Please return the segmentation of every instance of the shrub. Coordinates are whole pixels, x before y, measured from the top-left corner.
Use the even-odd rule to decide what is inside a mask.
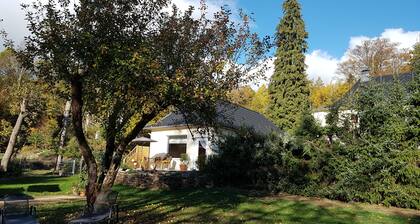
[[[357,110],[358,125],[354,125],[353,115],[343,116],[339,115],[339,108],[333,108],[328,119],[329,124],[324,130],[320,128],[311,116],[306,113],[297,129],[294,136],[283,136],[277,135],[259,136],[248,130],[243,130],[236,135],[227,136],[217,143],[219,150],[217,155],[211,157],[204,170],[219,185],[226,184],[310,196],[318,196],[345,201],[356,201],[419,209],[420,205],[420,172],[419,117],[420,76],[409,85],[408,91],[398,83],[388,86],[382,86],[374,83],[365,87],[362,93],[356,95],[351,103]],[[412,95],[407,94],[410,90]]]
[[[221,137],[216,143],[217,147],[216,154],[209,156],[207,163],[202,171],[208,174],[211,179],[213,180],[216,185],[239,185],[246,186],[257,183],[259,177],[254,174],[258,172],[256,164],[256,157],[259,151],[263,148],[264,142],[264,138],[254,134],[251,130],[243,129],[238,132],[238,135],[229,135]]]
[[[24,170],[21,164],[18,162],[14,160],[9,161],[8,170],[7,172],[0,171],[0,177],[15,177],[22,176]]]

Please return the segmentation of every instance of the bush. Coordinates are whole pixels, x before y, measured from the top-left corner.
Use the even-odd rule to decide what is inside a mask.
[[[285,192],[299,195],[324,197],[335,200],[365,202],[411,208],[420,208],[418,197],[420,193],[419,185],[420,177],[420,168],[416,165],[420,158],[420,151],[413,147],[405,145],[392,151],[386,149],[386,143],[382,148],[378,145],[373,146],[369,144],[345,145],[338,143],[329,146],[325,140],[313,139],[307,136],[301,136],[290,138],[274,135],[266,137],[259,136],[247,131],[243,131],[235,136],[227,136],[218,141],[218,153],[210,157],[203,170],[213,181],[217,185],[227,185],[266,190],[273,192]]]
[[[252,185],[256,186],[259,178],[255,173],[257,173],[256,157],[260,150],[262,150],[264,145],[264,138],[254,134],[251,130],[244,129],[239,131],[238,136],[231,135],[225,136],[217,141],[217,153],[209,157],[207,162],[202,171],[208,174],[216,185],[234,185],[232,186],[240,185],[245,186]]]
[[[364,87],[363,92],[354,96],[352,108],[356,108],[357,114],[339,115],[339,108],[333,108],[328,119],[329,124],[325,129],[321,129],[310,114],[305,113],[301,123],[295,131],[293,136],[281,136],[277,135],[259,136],[248,130],[243,130],[236,135],[224,137],[217,143],[219,150],[217,155],[211,157],[204,169],[216,184],[222,185],[226,184],[308,196],[317,196],[346,201],[353,201],[374,203],[409,208],[420,209],[420,165],[419,125],[420,117],[419,109],[420,83],[419,76],[407,87],[394,83],[393,85],[383,86],[374,83]],[[357,126],[354,121],[358,120]]]
[[[203,171],[205,169],[206,165],[207,162],[206,157],[205,155],[201,156],[198,156],[196,163],[196,165],[198,169],[198,170]]]
[[[22,166],[19,162],[12,160],[9,163],[8,167],[8,171],[6,172],[0,171],[0,177],[17,177],[22,176],[23,172],[24,171]]]

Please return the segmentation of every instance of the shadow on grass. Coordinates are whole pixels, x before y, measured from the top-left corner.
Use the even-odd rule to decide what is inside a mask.
[[[55,204],[49,204],[37,206],[37,215],[41,224],[50,224],[54,223],[55,224],[66,223],[73,218],[77,217],[77,216],[81,211],[85,203],[80,201],[81,202],[70,202]]]
[[[32,185],[28,186],[27,191],[30,192],[57,192],[61,191],[61,190],[58,184],[52,184],[50,185]]]
[[[42,176],[25,176],[13,178],[1,178],[0,181],[0,186],[13,185],[14,185],[21,184],[19,185],[26,184],[33,184],[42,183],[55,182],[63,178],[58,176],[40,175]]]
[[[396,216],[388,216],[370,212],[357,207],[349,208],[322,207],[302,202],[249,196],[246,192],[233,189],[198,189],[171,191],[157,191],[143,190],[122,186],[115,186],[114,189],[120,192],[119,204],[121,213],[120,223],[142,223],[146,224],[159,223],[324,223],[328,224],[337,223],[403,223],[416,224],[420,223],[420,217],[407,218]],[[80,214],[84,204],[83,202],[78,202],[42,207],[39,211],[42,223],[64,223]]]
[[[116,188],[121,194],[122,199],[124,202],[121,206],[121,211],[133,211],[127,215],[122,217],[122,223],[157,223],[161,222],[182,223],[242,223],[246,222],[261,223],[278,223],[282,222],[303,223],[355,223],[356,214],[352,212],[343,210],[335,211],[303,203],[286,201],[266,201],[255,198],[249,197],[245,194],[235,190],[229,189],[213,189],[193,190],[171,191],[144,191],[128,189],[124,189],[124,187],[118,186]]]
[[[2,198],[6,195],[23,195],[24,189],[23,187],[19,187],[17,188],[4,188],[0,189],[0,198]]]

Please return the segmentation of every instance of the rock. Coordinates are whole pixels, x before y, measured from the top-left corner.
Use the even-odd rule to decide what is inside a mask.
[[[119,172],[116,178],[115,183],[144,189],[165,189],[169,190],[178,189],[192,188],[203,187],[208,187],[213,185],[209,180],[209,178],[197,171],[180,172],[174,171],[146,171],[136,170],[138,171],[124,172]]]

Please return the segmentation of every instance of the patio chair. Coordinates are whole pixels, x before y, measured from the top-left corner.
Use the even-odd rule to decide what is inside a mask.
[[[70,224],[93,223],[117,223],[119,218],[118,214],[119,210],[117,202],[118,192],[110,191],[111,192],[106,192],[99,195],[95,204],[92,212],[87,212],[89,211],[86,207],[82,216],[69,222]]]
[[[0,213],[0,223],[3,224],[39,224],[36,218],[36,208],[29,205],[29,197],[22,195],[8,195],[3,198],[4,206]]]
[[[152,163],[151,164],[152,169],[155,170],[161,170],[169,168],[169,164],[171,160],[171,157],[166,153],[159,153],[155,155],[151,158]]]

